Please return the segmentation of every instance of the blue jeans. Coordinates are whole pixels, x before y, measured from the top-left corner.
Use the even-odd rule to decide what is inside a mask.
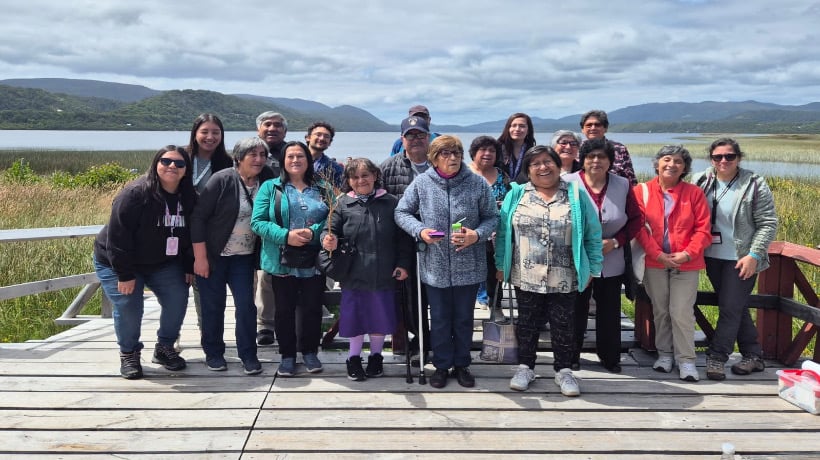
[[[483,304],[489,304],[489,300],[486,282],[480,282],[476,297],[476,301]]]
[[[223,357],[225,351],[224,332],[227,286],[230,287],[235,302],[235,333],[238,357],[243,361],[257,356],[256,340],[256,307],[254,303],[254,285],[255,255],[221,256],[210,268],[210,274],[208,278],[197,276],[196,281],[199,291],[202,315],[201,344],[207,357]]]
[[[146,285],[155,294],[161,307],[160,321],[157,337],[158,343],[172,348],[177,338],[186,312],[189,287],[185,280],[185,273],[181,261],[169,262],[154,271],[143,273],[136,273],[136,281],[133,293],[129,295],[123,295],[117,290],[118,276],[111,267],[101,264],[95,258],[93,262],[104,293],[112,301],[114,325],[120,351],[127,353],[142,350],[143,344],[140,340],[142,319],[144,308],[144,289]]]
[[[424,284],[430,307],[430,341],[433,354],[432,362],[436,369],[448,369],[454,366],[459,367],[468,367],[471,362],[471,350],[473,331],[474,307],[478,284],[445,288],[437,288]]]

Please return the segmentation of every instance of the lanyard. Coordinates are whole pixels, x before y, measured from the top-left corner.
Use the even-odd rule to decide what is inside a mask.
[[[722,199],[732,186],[737,180],[739,176],[739,170],[733,178],[721,192],[720,196],[717,196],[717,186],[718,180],[716,176],[713,184],[712,191],[713,194],[711,220],[713,228],[714,227],[716,220],[717,209],[719,201]]]
[[[181,204],[178,200],[177,203],[177,208],[176,215],[171,215],[169,209],[167,201],[165,201],[165,205],[164,226],[171,228],[171,234],[173,236],[174,228],[179,227],[184,227],[185,225],[184,218],[181,214],[182,209]]]
[[[197,175],[193,178],[193,185],[196,187],[206,174],[210,171],[211,167],[211,163],[209,160],[206,167]],[[196,173],[198,166],[198,157],[194,155],[193,159],[194,173]]]

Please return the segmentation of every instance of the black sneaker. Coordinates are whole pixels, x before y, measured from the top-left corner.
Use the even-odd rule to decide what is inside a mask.
[[[446,387],[448,375],[449,373],[447,369],[436,368],[434,373],[430,379],[430,386],[434,388],[442,388]]]
[[[475,379],[472,375],[470,371],[469,367],[455,367],[454,372],[455,377],[459,384],[463,387],[470,388],[475,386]]]
[[[178,371],[184,369],[186,366],[186,362],[173,347],[157,343],[155,349],[152,359],[152,363],[163,365],[167,370],[174,371]]]
[[[262,373],[262,367],[260,361],[256,357],[252,357],[245,360],[243,360],[243,372],[247,375],[254,375]]]
[[[262,329],[257,332],[256,339],[257,345],[262,346],[269,346],[274,344],[275,340],[275,336],[274,332],[268,329]]]
[[[354,356],[349,358],[346,362],[347,368],[347,375],[349,380],[356,381],[362,381],[366,380],[367,376],[362,366],[362,360],[360,356]]]
[[[120,359],[121,363],[120,372],[122,377],[126,379],[138,379],[143,377],[143,373],[140,361],[140,352],[139,350],[128,353],[120,352]]]
[[[382,354],[377,353],[369,355],[366,370],[366,374],[368,378],[379,377],[383,375],[383,358]]]

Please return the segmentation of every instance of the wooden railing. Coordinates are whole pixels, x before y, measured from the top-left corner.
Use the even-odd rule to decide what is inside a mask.
[[[817,293],[811,285],[797,263],[799,261],[818,267],[820,263],[820,250],[785,242],[776,241],[769,248],[770,267],[758,276],[758,293],[750,296],[749,307],[757,309],[757,326],[758,334],[765,358],[777,360],[786,365],[792,365],[801,357],[810,341],[815,337],[820,326],[820,304]],[[654,350],[654,329],[651,303],[644,293],[636,299],[635,312],[635,338],[643,349]],[[696,321],[708,340],[714,335],[714,328],[701,310],[701,306],[716,306],[718,302],[716,293],[699,291],[695,307]],[[804,322],[797,334],[793,334],[792,324],[794,319]],[[794,300],[794,291],[795,285],[807,303],[801,303]],[[816,343],[812,359],[820,363],[820,347]]]
[[[75,325],[89,320],[91,317],[79,315],[83,308],[101,285],[94,272],[83,274],[0,287],[0,300],[6,300],[46,292],[51,292],[73,287],[84,286],[72,302],[55,322],[60,325]],[[65,227],[24,229],[0,230],[0,243],[4,243],[56,239],[87,237],[96,235],[102,227],[101,225],[89,226]],[[101,318],[111,318],[112,307],[107,297],[102,296]]]

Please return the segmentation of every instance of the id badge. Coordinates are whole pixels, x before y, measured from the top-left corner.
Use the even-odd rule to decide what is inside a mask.
[[[167,238],[166,243],[166,255],[170,256],[174,256],[178,254],[178,237],[171,236]]]
[[[711,232],[712,239],[712,243],[713,245],[718,244],[722,244],[722,237],[720,232],[713,232],[715,231]]]

